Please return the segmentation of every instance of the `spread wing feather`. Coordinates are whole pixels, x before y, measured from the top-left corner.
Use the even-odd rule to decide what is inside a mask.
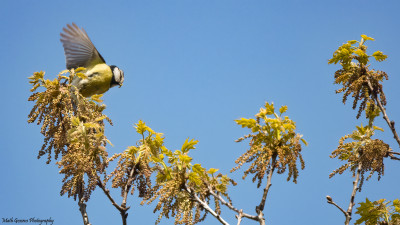
[[[67,27],[63,28],[63,32],[59,35],[61,36],[60,40],[63,45],[66,58],[66,65],[67,69],[75,68],[80,67],[89,67],[99,63],[105,63],[104,59],[97,50],[91,41],[85,30],[83,28],[81,29],[74,23],[71,25],[67,24]]]

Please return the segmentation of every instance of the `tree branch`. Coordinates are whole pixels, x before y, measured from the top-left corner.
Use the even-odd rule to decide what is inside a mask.
[[[236,217],[238,220],[237,225],[240,225],[243,213],[243,210],[242,209],[240,210],[238,215],[236,215]]]
[[[84,201],[84,197],[83,190],[84,192],[83,187],[81,182],[78,188],[79,188],[78,196],[79,200],[78,202],[79,210],[81,213],[83,220],[84,225],[91,225],[89,221],[88,215],[86,209],[86,205]]]
[[[396,140],[400,148],[400,139],[394,127],[395,123],[394,121],[390,121],[390,120],[386,112],[386,111],[381,102],[378,98],[378,96],[373,95],[373,97],[379,108],[382,113],[384,120],[386,121],[394,136],[393,136],[395,140]],[[368,77],[367,79],[367,83],[369,88],[372,93],[374,90],[370,81]]]
[[[261,201],[258,207],[259,210],[262,211],[264,210],[266,200],[269,189],[272,185],[271,181],[273,172],[274,172],[276,160],[277,155],[273,155],[272,158],[271,164],[271,168],[268,174],[266,187],[264,189],[263,196]]]
[[[127,209],[128,211],[130,207],[123,207],[117,204],[110,194],[110,191],[108,190],[100,179],[101,178],[97,177],[97,185],[101,188],[112,204],[120,213],[122,218],[123,225],[126,225],[127,223],[127,219],[128,213],[126,213]]]
[[[239,215],[240,213],[242,218],[243,217],[248,218],[253,220],[258,221],[258,217],[256,216],[255,216],[245,213],[244,214],[242,209],[240,210],[236,208],[230,203],[223,199],[221,195],[217,194],[209,187],[208,188],[208,189],[211,195],[212,195],[219,200],[222,204],[226,206],[230,209],[238,213]]]
[[[86,211],[86,204],[84,202],[83,197],[80,197],[78,202],[79,208],[80,211],[82,216],[84,225],[91,225],[89,221],[88,215]]]
[[[400,160],[400,158],[399,158],[393,155],[400,155],[400,153],[394,152],[390,152],[392,151],[388,152],[388,155],[391,159],[396,160]]]
[[[345,225],[349,225],[351,218],[353,206],[355,205],[354,201],[356,193],[358,189],[358,184],[360,177],[362,164],[360,161],[357,170],[357,172],[355,180],[353,182],[353,189],[349,205],[348,209],[346,213],[347,213],[345,224]]]
[[[268,174],[266,187],[264,189],[263,196],[260,203],[256,208],[257,215],[260,225],[265,225],[265,219],[262,212],[264,209],[267,196],[269,189],[272,185],[271,181],[273,173],[275,169],[276,158],[277,156],[275,153],[272,157],[270,167],[271,165],[271,169],[270,169]]]
[[[123,191],[123,198],[122,202],[121,207],[125,209],[124,211],[120,211],[123,222],[123,225],[125,225],[128,223],[126,222],[128,215],[129,214],[125,212],[131,207],[128,207],[127,209],[126,205],[127,201],[127,197],[131,188],[134,177],[137,175],[137,170],[136,170],[139,164],[135,164],[131,169],[129,173],[129,176]]]
[[[123,199],[121,205],[118,205],[115,201],[110,194],[110,192],[105,186],[99,177],[97,177],[98,185],[103,191],[111,202],[114,207],[120,212],[122,218],[123,224],[123,225],[127,225],[127,221],[128,213],[126,213],[129,209],[131,207],[126,207],[127,199],[127,197],[132,185],[131,184],[134,178],[137,174],[137,170],[138,164],[135,164],[131,169],[129,172],[129,176],[125,186],[123,188],[122,195]]]
[[[193,199],[194,200],[200,204],[202,205],[202,207],[217,219],[223,224],[225,225],[229,225],[222,217],[213,210],[211,209],[207,203],[203,201],[189,188],[185,185],[184,187],[186,191],[190,194]]]
[[[344,215],[346,219],[345,221],[345,225],[349,225],[351,218],[353,206],[355,205],[354,201],[356,193],[356,192],[358,189],[358,184],[360,177],[362,164],[360,162],[357,169],[357,172],[355,180],[353,182],[353,188],[350,200],[349,206],[347,212],[334,202],[330,196],[326,196],[327,200],[327,203],[331,204],[337,207]]]
[[[132,181],[135,176],[137,175],[137,171],[136,170],[138,166],[138,164],[135,164],[131,169],[129,173],[129,176],[126,185],[124,187],[123,196],[123,200],[121,206],[125,208],[126,207],[127,197],[130,190]]]
[[[102,182],[98,176],[98,181],[97,185],[101,188],[108,198],[112,204],[116,209],[120,211],[124,210],[125,209],[121,207],[121,206],[117,204],[110,194],[110,192],[105,186]]]
[[[343,213],[346,218],[347,218],[347,214],[346,211],[345,211],[338,205],[334,202],[333,201],[331,197],[329,196],[325,197],[327,198],[327,203],[331,204],[335,206]]]

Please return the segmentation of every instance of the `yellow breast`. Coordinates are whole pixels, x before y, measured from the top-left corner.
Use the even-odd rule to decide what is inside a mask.
[[[90,68],[89,67],[85,73],[85,75],[89,78],[85,79],[80,79],[75,86],[79,89],[80,93],[85,97],[89,97],[95,94],[102,94],[109,90],[112,78],[112,73],[111,68],[107,65],[103,63],[102,64],[98,64]]]

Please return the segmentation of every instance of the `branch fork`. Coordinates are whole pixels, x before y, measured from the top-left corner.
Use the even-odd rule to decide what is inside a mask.
[[[337,207],[344,215],[346,219],[345,221],[345,225],[349,225],[350,223],[353,208],[355,204],[354,202],[356,193],[358,189],[358,185],[360,178],[362,164],[360,162],[358,165],[356,177],[354,181],[353,182],[353,188],[349,204],[347,211],[346,211],[334,202],[333,203],[332,197],[328,196],[326,196],[327,202],[328,203],[333,205]]]

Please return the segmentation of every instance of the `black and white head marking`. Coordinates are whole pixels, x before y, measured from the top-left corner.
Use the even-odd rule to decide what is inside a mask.
[[[122,86],[124,79],[124,72],[116,66],[114,65],[110,66],[111,69],[113,74],[112,79],[110,86],[111,87],[118,86]]]

